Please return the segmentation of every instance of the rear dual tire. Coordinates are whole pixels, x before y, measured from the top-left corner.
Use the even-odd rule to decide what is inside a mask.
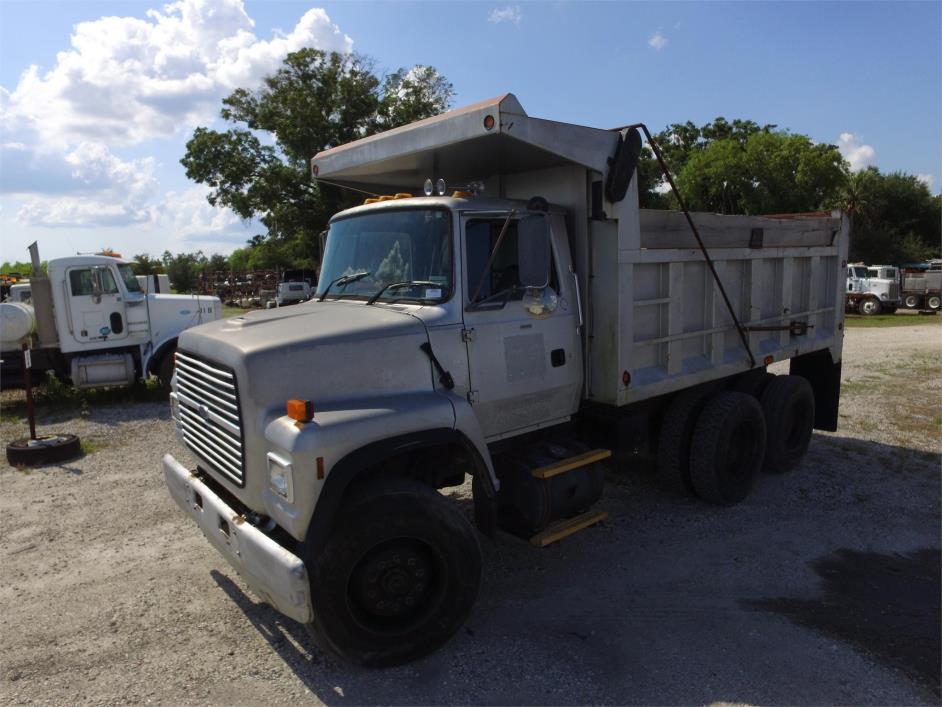
[[[668,410],[661,431],[658,455],[660,480],[674,490],[685,490],[709,502],[729,506],[738,503],[747,497],[761,469],[783,474],[797,466],[808,448],[813,430],[815,413],[813,389],[805,378],[789,375],[775,376],[761,370],[743,375],[731,389],[714,396],[691,393],[679,395]]]
[[[734,505],[747,497],[761,468],[765,449],[766,427],[761,407],[755,398],[745,393],[728,391],[719,394],[707,403],[698,418],[691,441],[690,475],[692,484],[698,496],[707,501],[721,505]]]

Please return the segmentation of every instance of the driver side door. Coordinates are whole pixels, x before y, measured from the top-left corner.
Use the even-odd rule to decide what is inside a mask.
[[[462,220],[462,244],[464,256],[464,337],[467,344],[471,390],[469,396],[485,437],[494,440],[564,420],[577,410],[581,396],[582,374],[582,353],[573,277],[558,271],[558,262],[569,263],[568,244],[562,218],[555,219],[544,214],[522,214],[521,218],[540,218],[538,229],[553,243],[548,287],[557,295],[555,310],[538,318],[524,308],[524,292],[520,283],[519,238],[532,234],[534,228],[520,229],[520,218],[512,219],[500,246],[490,259],[507,215],[467,215]],[[470,301],[480,283],[477,303],[493,298],[490,302],[475,307]],[[494,296],[509,288],[513,291],[505,296]]]

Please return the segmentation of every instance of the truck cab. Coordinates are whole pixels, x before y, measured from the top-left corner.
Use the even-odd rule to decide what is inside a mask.
[[[138,379],[154,375],[169,387],[177,338],[183,329],[221,317],[221,302],[215,297],[148,293],[144,291],[130,264],[118,257],[98,255],[82,255],[51,260],[48,264],[48,277],[32,276],[29,285],[30,303],[16,314],[24,319],[21,326],[4,331],[4,379],[15,381],[22,364],[20,350],[23,343],[29,343],[32,349],[31,362],[36,371],[50,370],[81,388],[129,385]],[[34,256],[38,273],[38,250]]]
[[[868,266],[862,263],[854,263],[847,266],[847,309],[867,316],[882,313],[894,313],[900,305],[900,293],[899,270],[895,266],[881,265]]]

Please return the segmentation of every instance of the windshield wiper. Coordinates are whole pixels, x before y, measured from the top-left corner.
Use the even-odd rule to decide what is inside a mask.
[[[412,281],[405,281],[389,283],[385,285],[381,288],[366,301],[366,305],[370,305],[376,302],[385,291],[392,289],[396,289],[411,286],[421,286],[442,288],[440,284],[435,282],[414,280]]]
[[[365,271],[361,271],[361,272],[340,276],[329,283],[322,294],[318,299],[319,303],[323,301],[331,288],[335,285],[339,285],[344,286],[360,280],[370,275],[372,273]]]

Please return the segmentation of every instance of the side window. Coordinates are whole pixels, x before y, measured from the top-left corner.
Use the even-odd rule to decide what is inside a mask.
[[[514,288],[510,300],[521,300],[524,294],[519,277],[518,246],[518,220],[512,220],[491,265],[490,269],[484,277],[482,286],[476,300],[480,301],[505,290]],[[472,296],[480,281],[491,253],[498,240],[505,218],[494,219],[473,219],[468,221],[466,227],[466,256],[468,272],[468,298]],[[559,286],[554,257],[550,269],[550,287],[559,292]]]
[[[93,289],[92,271],[89,269],[82,269],[80,270],[71,270],[69,274],[70,288],[72,296],[93,295]]]
[[[474,219],[467,223],[466,232],[469,298],[473,295],[484,272],[491,253],[498,239],[505,219]],[[477,297],[478,301],[519,285],[519,272],[517,256],[517,221],[511,221],[500,247],[496,254],[489,270],[484,276],[482,287]],[[522,297],[522,292],[515,292],[513,298],[518,299]]]
[[[69,276],[70,288],[72,296],[94,295],[94,273],[93,269],[78,269],[69,271]],[[113,275],[110,270],[104,268],[99,270],[101,280],[102,294],[118,294],[118,288]]]
[[[110,269],[104,269],[104,268],[99,271],[101,275],[102,294],[118,294],[118,288],[113,275]]]

